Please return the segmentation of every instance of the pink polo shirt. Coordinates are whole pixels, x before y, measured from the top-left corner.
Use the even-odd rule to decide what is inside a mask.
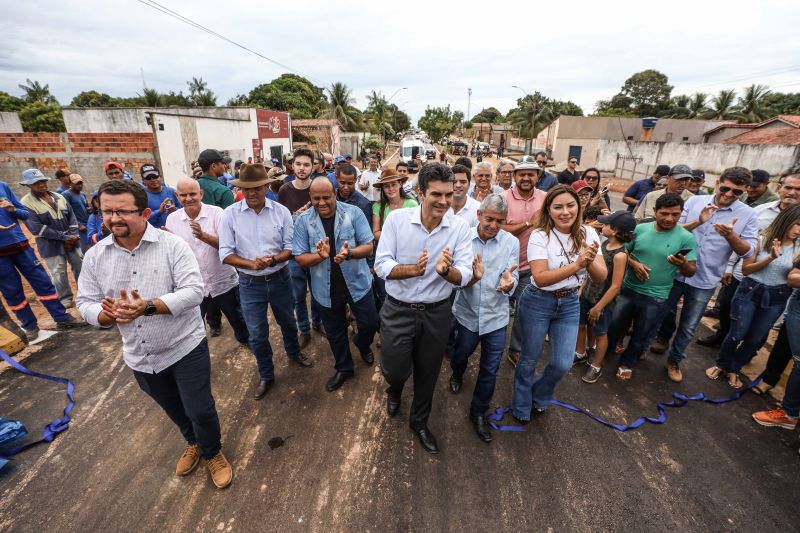
[[[533,194],[527,199],[522,198],[515,187],[501,193],[508,203],[508,214],[506,220],[506,224],[518,224],[530,219],[541,210],[547,193],[538,189],[534,189]],[[533,225],[517,235],[520,244],[519,263],[518,271],[525,271],[531,269],[527,257],[528,242],[530,235],[533,230]]]

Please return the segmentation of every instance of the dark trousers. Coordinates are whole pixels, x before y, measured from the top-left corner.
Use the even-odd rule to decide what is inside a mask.
[[[354,375],[354,366],[348,338],[348,325],[345,306],[349,305],[357,323],[357,332],[354,338],[354,343],[362,354],[368,353],[371,349],[371,345],[378,327],[378,317],[376,312],[373,292],[371,290],[358,301],[354,301],[347,290],[342,294],[332,295],[331,308],[326,307],[317,302],[320,316],[326,333],[327,339],[335,360],[335,371],[347,375]]]
[[[441,367],[444,351],[448,338],[451,313],[451,307],[445,302],[432,309],[415,310],[394,303],[387,297],[380,314],[382,347],[381,352],[381,368],[389,387],[390,393],[400,394],[407,379],[413,374],[414,396],[410,413],[410,423],[413,430],[425,427],[431,412],[433,396]]]
[[[200,344],[176,363],[158,373],[150,374],[134,370],[134,375],[141,389],[155,401],[178,427],[188,444],[199,444],[202,457],[208,459],[213,457],[221,450],[220,424],[211,390],[210,367],[210,358],[207,340],[203,339]]]
[[[205,318],[208,324],[212,328],[221,328],[221,323],[222,313],[220,307],[213,299],[207,297],[209,300],[205,308]]]
[[[468,329],[456,321],[456,341],[450,364],[454,375],[462,376],[466,370],[469,358],[480,342],[481,348],[479,370],[470,408],[470,415],[484,415],[489,408],[495,388],[497,373],[505,346],[506,332],[506,327],[481,335]]]
[[[730,330],[731,324],[731,303],[738,287],[741,281],[732,276],[730,283],[726,286],[722,286],[718,294],[719,318],[719,328],[716,334],[720,340],[724,339]]]
[[[222,311],[233,329],[236,340],[241,343],[247,343],[249,336],[247,326],[242,315],[238,285],[224,293],[213,297],[206,295],[200,305],[201,317],[205,319],[207,315],[210,326],[214,327],[211,314],[213,308],[218,315]],[[217,318],[217,328],[221,323],[221,318]]]
[[[772,386],[776,386],[792,357],[792,353],[789,344],[789,340],[785,321],[781,326],[776,340],[770,353],[765,370],[762,375],[763,381]]]
[[[638,363],[642,353],[647,347],[655,335],[659,326],[659,322],[666,299],[655,298],[638,293],[627,288],[622,288],[615,304],[608,334],[608,345],[612,350],[619,340],[623,338],[633,323],[633,330],[627,346],[620,359],[620,365],[631,369]]]

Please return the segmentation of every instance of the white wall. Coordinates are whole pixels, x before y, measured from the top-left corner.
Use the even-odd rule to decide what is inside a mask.
[[[152,128],[146,123],[146,116],[142,108],[127,108],[123,109],[109,108],[90,109],[78,108],[71,109],[67,108],[62,110],[67,132],[72,133],[152,133]]]
[[[0,133],[22,133],[23,131],[20,119],[16,112],[0,112]]]

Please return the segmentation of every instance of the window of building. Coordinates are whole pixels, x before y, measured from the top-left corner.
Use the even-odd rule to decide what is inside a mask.
[[[687,142],[689,141],[689,137],[687,136],[683,137],[682,138],[682,142]]]

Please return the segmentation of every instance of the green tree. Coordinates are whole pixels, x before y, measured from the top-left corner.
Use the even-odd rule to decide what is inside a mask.
[[[738,103],[739,110],[738,115],[740,122],[751,123],[759,122],[769,117],[771,113],[764,99],[771,93],[766,85],[753,84],[744,88],[744,94],[739,98]]]
[[[698,119],[707,116],[710,110],[707,105],[708,97],[707,93],[698,92],[691,97],[688,108],[689,114],[688,112],[687,118],[692,119]]]
[[[201,78],[192,77],[191,81],[187,81],[190,93],[188,98],[190,102],[196,106],[205,106],[209,107],[216,106],[216,97],[214,93],[208,89],[208,84]]]
[[[670,100],[669,107],[665,115],[671,118],[686,118],[689,113],[689,108],[691,101],[691,97],[684,94],[673,96]]]
[[[533,137],[551,122],[557,116],[554,111],[553,102],[548,98],[537,91],[532,95],[528,95],[517,99],[517,107],[509,111],[508,116],[509,122],[515,127],[519,129],[522,136],[527,137]]]
[[[481,110],[479,113],[472,117],[471,122],[494,123],[499,123],[506,119],[501,112],[494,107],[489,107]]]
[[[18,113],[24,131],[29,132],[62,132],[66,131],[61,109],[58,104],[51,103],[49,104],[38,101],[34,101],[25,105]]]
[[[404,131],[410,129],[412,124],[411,121],[410,116],[406,113],[393,104],[390,104],[390,108],[392,113],[392,126],[395,131]]]
[[[800,115],[800,93],[780,93],[774,92],[767,95],[764,99],[764,103],[771,111],[773,115]]]
[[[116,107],[116,99],[105,93],[101,93],[94,90],[81,92],[73,98],[70,104],[71,107],[81,107],[85,108],[96,107]]]
[[[357,128],[356,119],[358,111],[354,106],[355,100],[352,96],[352,91],[343,82],[335,82],[327,89],[329,102],[327,113],[328,117],[338,120],[345,130],[353,131]]]
[[[641,116],[657,115],[668,108],[670,94],[673,87],[668,84],[668,79],[666,75],[654,69],[649,69],[634,74],[625,81],[621,89],[621,94],[630,98],[632,108]]]
[[[284,74],[268,83],[260,85],[251,90],[248,96],[248,103],[253,106],[279,111],[285,111],[291,113],[294,118],[313,118],[321,116],[326,109],[328,104],[322,89],[315,86],[308,80],[301,76],[293,74]]]
[[[385,145],[387,138],[394,135],[394,130],[391,125],[392,115],[392,110],[385,97],[382,93],[373,90],[367,97],[368,103],[366,114],[366,120],[370,131],[380,135]]]
[[[138,95],[142,100],[142,105],[149,107],[157,107],[162,106],[164,100],[162,96],[156,89],[144,88],[142,94]]]
[[[380,137],[374,135],[370,135],[365,139],[364,144],[364,148],[368,149],[371,151],[378,151],[383,150],[384,144]]]
[[[711,106],[707,118],[718,120],[724,120],[734,118],[737,111],[735,105],[736,91],[731,89],[732,90],[720,90],[718,94],[711,99]]]
[[[463,117],[463,113],[459,112],[452,112],[449,105],[445,107],[427,107],[423,116],[419,119],[417,124],[419,128],[426,132],[429,137],[433,140],[438,140],[450,134],[461,124]]]
[[[619,93],[608,100],[601,100],[596,103],[595,108],[595,116],[618,117],[635,117],[636,113],[631,107],[633,100],[629,97]]]
[[[25,92],[24,99],[26,103],[40,102],[46,104],[58,104],[57,100],[50,92],[49,85],[42,85],[37,81],[26,79],[26,84],[21,84],[17,86]]]
[[[249,106],[248,95],[238,94],[236,96],[229,99],[226,104],[228,106],[241,107],[245,107]]]
[[[25,104],[24,100],[20,98],[11,95],[5,92],[0,91],[0,112],[12,112],[19,111]]]

